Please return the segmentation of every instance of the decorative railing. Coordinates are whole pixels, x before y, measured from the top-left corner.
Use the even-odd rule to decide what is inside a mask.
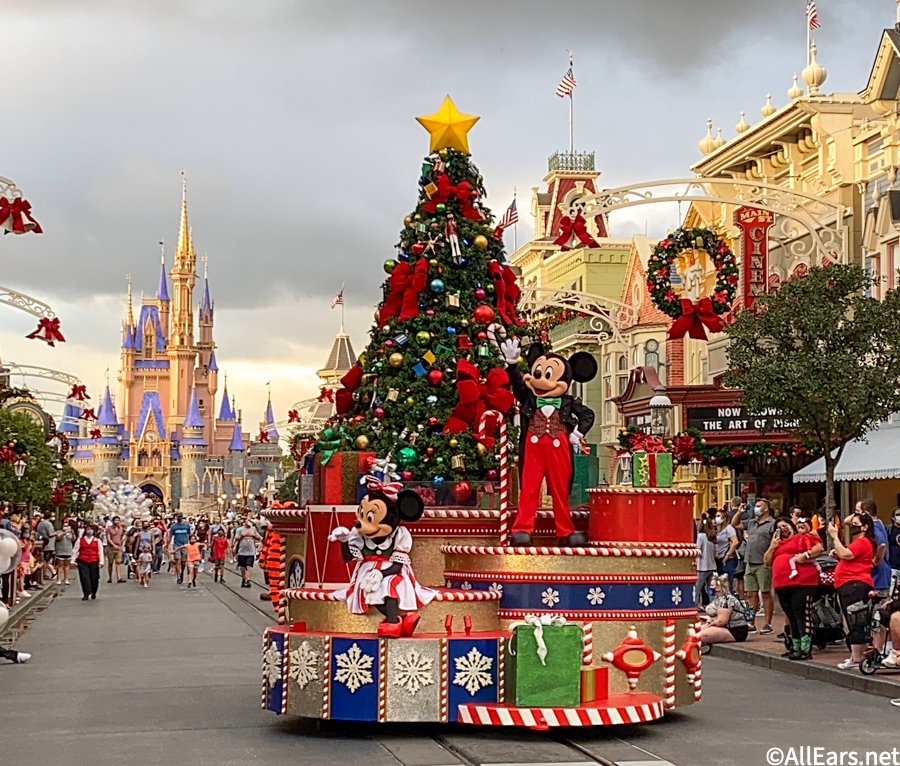
[[[549,171],[595,171],[595,156],[594,152],[571,153],[565,152],[555,152],[548,160]]]

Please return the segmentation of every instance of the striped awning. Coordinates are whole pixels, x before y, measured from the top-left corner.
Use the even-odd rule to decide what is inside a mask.
[[[895,414],[893,424],[884,424],[869,433],[864,440],[858,440],[848,443],[835,471],[835,481],[862,481],[884,479],[900,479],[900,418]],[[795,482],[825,482],[825,461],[822,457],[792,475]]]

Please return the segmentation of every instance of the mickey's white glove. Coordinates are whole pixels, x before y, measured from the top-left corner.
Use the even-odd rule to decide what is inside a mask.
[[[521,357],[521,345],[518,338],[504,341],[500,346],[500,351],[501,355],[507,363],[511,365],[517,363]]]
[[[569,440],[571,445],[578,447],[585,436],[576,428],[569,434]]]
[[[364,574],[359,582],[359,586],[365,594],[377,592],[381,585],[383,578],[381,571],[377,569],[372,569]]]
[[[351,530],[343,526],[333,529],[328,538],[328,540],[332,542],[339,542],[343,543],[348,541],[351,535]]]

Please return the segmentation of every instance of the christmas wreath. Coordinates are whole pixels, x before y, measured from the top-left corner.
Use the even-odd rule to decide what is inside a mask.
[[[720,317],[731,309],[739,279],[739,274],[734,254],[713,228],[679,228],[655,246],[647,266],[647,289],[654,303],[663,312],[676,319],[669,331],[669,337],[675,339],[687,334],[697,339],[706,339],[705,327],[716,333],[723,327]],[[672,265],[681,254],[688,251],[704,251],[716,268],[717,280],[711,296],[701,298],[696,304],[686,297],[679,298],[671,282]]]

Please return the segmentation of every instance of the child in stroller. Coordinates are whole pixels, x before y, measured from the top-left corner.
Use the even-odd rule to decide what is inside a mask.
[[[834,571],[838,562],[826,554],[822,554],[815,560],[819,570],[819,584],[812,601],[808,621],[809,630],[813,645],[820,650],[825,649],[829,644],[845,640],[845,633],[836,591],[834,584]],[[785,647],[789,653],[792,648],[792,640],[789,625],[785,625],[784,636]]]

